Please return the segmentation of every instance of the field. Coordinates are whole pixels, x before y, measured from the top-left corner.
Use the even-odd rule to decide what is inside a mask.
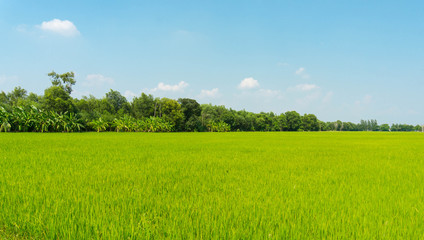
[[[275,133],[172,133],[160,134],[138,133],[80,133],[70,134],[0,133],[0,238],[69,239],[247,239],[283,239],[341,239],[345,238],[362,239],[424,239],[424,135],[419,133],[351,133],[347,132]]]

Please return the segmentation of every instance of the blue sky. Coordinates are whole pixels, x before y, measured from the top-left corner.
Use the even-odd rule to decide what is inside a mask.
[[[255,112],[270,111],[277,113],[293,110],[303,113],[315,113],[319,119],[326,121],[340,120],[358,122],[362,119],[376,119],[381,123],[397,123],[424,124],[423,100],[424,80],[424,3],[415,1],[193,1],[38,1],[0,0],[0,90],[9,91],[20,85],[29,91],[40,94],[51,85],[47,73],[54,69],[58,73],[75,71],[77,83],[73,93],[74,98],[91,94],[100,98],[110,89],[117,90],[129,98],[144,92],[160,97],[189,97],[204,103],[223,105],[239,110],[244,109]]]

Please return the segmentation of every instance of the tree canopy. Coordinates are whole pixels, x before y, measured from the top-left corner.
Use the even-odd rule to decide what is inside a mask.
[[[80,99],[71,97],[72,87],[76,83],[73,72],[58,74],[53,71],[47,75],[51,78],[52,86],[44,90],[44,95],[40,96],[17,86],[11,93],[0,92],[0,131],[36,131],[40,132],[53,131],[145,131],[149,132],[172,131],[212,131],[216,132],[235,131],[422,131],[424,127],[405,124],[385,124],[379,125],[375,119],[361,120],[358,124],[340,121],[328,122],[321,121],[313,114],[300,115],[297,111],[289,111],[279,114],[271,112],[254,113],[243,110],[239,111],[209,104],[199,104],[195,99],[183,98],[176,100],[168,98],[156,98],[150,94],[143,93],[129,101],[118,91],[110,89],[102,98],[87,96]]]

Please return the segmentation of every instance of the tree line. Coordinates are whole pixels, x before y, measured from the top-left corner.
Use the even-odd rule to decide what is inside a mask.
[[[163,132],[180,131],[217,132],[240,131],[422,131],[422,127],[405,124],[379,125],[376,120],[363,120],[359,123],[337,121],[331,122],[320,121],[314,114],[307,114],[301,115],[295,111],[289,111],[279,114],[271,112],[254,113],[243,110],[239,111],[209,104],[199,104],[195,99],[181,98],[177,100],[166,98],[156,98],[149,94],[143,93],[129,101],[119,92],[111,89],[105,96],[99,99],[91,95],[80,99],[71,97],[72,87],[76,83],[73,72],[59,74],[52,71],[49,75],[52,85],[44,91],[44,95],[29,93],[21,87],[15,87],[13,91],[6,94],[3,90],[0,94],[0,131],[31,132],[71,132],[90,131]]]

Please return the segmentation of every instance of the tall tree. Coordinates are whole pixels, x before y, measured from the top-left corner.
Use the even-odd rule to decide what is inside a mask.
[[[57,86],[51,86],[51,87],[47,89],[44,91],[43,106],[44,109],[53,111],[59,113],[63,113],[69,111],[74,111],[74,108],[70,94],[61,87]]]
[[[200,115],[201,117],[201,109],[200,105],[196,100],[187,98],[181,98],[177,100],[179,101],[178,102],[181,106],[181,110],[184,116],[183,120],[183,124],[181,124],[181,129],[179,130],[186,131],[195,131],[193,130],[199,131],[201,126]]]
[[[288,131],[297,131],[300,129],[301,125],[301,118],[300,114],[295,111],[287,111],[285,114],[287,123],[287,127]]]
[[[134,117],[139,118],[137,119],[146,118],[152,116],[154,116],[155,106],[155,101],[154,97],[150,94],[148,95],[142,92],[140,97],[138,97],[134,98],[131,104],[132,110]]]
[[[52,85],[55,86],[61,87],[69,94],[71,94],[72,90],[72,86],[75,85],[76,82],[74,78],[75,77],[74,72],[68,72],[61,74],[57,74],[57,73],[53,71],[49,73],[48,74],[48,75],[51,79]]]
[[[319,129],[319,123],[317,117],[313,114],[304,114],[303,119],[302,117],[302,122],[303,130],[306,131],[318,131]]]
[[[110,90],[107,94],[106,92],[106,98],[107,102],[111,104],[113,106],[114,112],[114,113],[118,113],[125,114],[130,112],[130,106],[127,100],[119,91],[115,91],[111,89]]]

